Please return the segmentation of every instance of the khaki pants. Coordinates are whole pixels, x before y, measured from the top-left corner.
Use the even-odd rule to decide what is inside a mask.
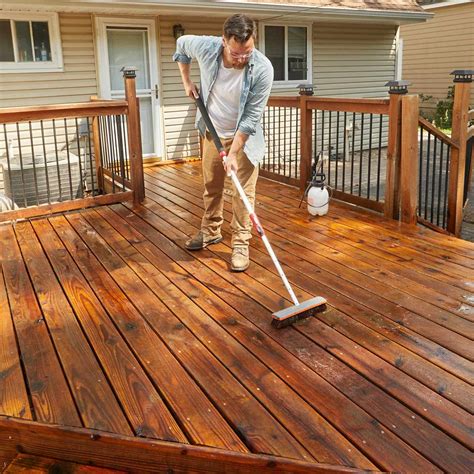
[[[203,233],[213,238],[221,235],[221,226],[223,222],[223,201],[224,182],[226,177],[221,158],[208,132],[203,141],[203,150],[202,167],[204,186],[203,200],[204,204],[204,212],[201,229]],[[251,231],[252,225],[248,213],[233,184],[232,185],[232,202],[233,216],[231,224],[232,234],[232,247],[241,246],[247,246],[251,237]],[[255,191],[258,174],[258,167],[254,167],[242,150],[237,157],[237,176],[249,200],[253,207],[255,200]],[[232,143],[232,139],[221,139],[224,148],[228,152]]]

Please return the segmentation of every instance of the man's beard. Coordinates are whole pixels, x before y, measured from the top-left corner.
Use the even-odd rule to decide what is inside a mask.
[[[247,63],[233,63],[232,66],[235,69],[244,69],[247,65]]]

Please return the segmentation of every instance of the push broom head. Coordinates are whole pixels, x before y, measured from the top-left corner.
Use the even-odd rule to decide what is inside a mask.
[[[279,311],[272,314],[272,326],[279,329],[280,328],[286,327],[298,321],[305,319],[325,310],[327,301],[321,297],[315,297],[297,305],[294,305]]]

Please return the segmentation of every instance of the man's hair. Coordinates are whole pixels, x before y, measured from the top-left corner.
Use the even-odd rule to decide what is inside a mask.
[[[256,25],[255,21],[248,16],[244,14],[235,14],[227,18],[223,26],[223,34],[226,39],[231,39],[233,36],[238,43],[244,43],[248,41],[251,37],[255,38],[256,34]]]

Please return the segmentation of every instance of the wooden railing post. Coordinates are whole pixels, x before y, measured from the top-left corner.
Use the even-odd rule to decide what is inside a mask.
[[[401,221],[413,225],[417,223],[418,179],[418,132],[419,110],[419,99],[418,95],[406,95],[402,97],[401,111],[402,115],[401,132],[402,136],[401,147],[400,174],[400,217]]]
[[[384,213],[385,217],[398,220],[400,211],[400,161],[401,139],[401,104],[403,95],[407,95],[409,81],[390,81],[384,85],[389,86],[390,101],[389,108],[389,122],[387,152],[387,165],[384,204]]]
[[[457,236],[460,235],[463,216],[463,202],[467,139],[468,117],[470,94],[470,88],[474,71],[472,70],[457,70],[450,73],[454,75],[454,99],[452,115],[452,139],[458,146],[452,148],[449,175],[448,200],[448,218],[447,231]]]
[[[308,97],[313,95],[313,88],[309,85],[304,85],[304,87],[300,88],[300,138],[301,142],[300,147],[301,152],[300,167],[300,187],[301,191],[305,191],[311,172],[311,165],[313,153],[313,145],[312,141],[313,137],[312,110],[307,107]]]
[[[134,203],[137,204],[143,201],[145,196],[143,164],[140,127],[139,104],[136,95],[136,86],[135,82],[136,74],[136,67],[123,67],[121,71],[123,72],[125,87],[125,97],[128,104],[128,141],[129,155],[130,177],[134,194]]]

